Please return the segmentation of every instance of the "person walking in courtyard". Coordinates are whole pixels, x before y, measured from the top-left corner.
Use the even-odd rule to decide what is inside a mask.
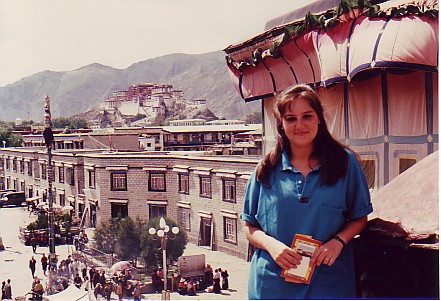
[[[48,264],[48,259],[43,252],[43,255],[41,259],[42,269],[45,276],[46,274],[46,272]]]
[[[274,102],[274,112],[278,136],[275,149],[264,157],[247,183],[242,218],[245,222],[245,234],[250,243],[256,247],[250,267],[248,293],[249,299],[355,299],[355,276],[352,246],[350,242],[352,238],[361,232],[367,223],[367,215],[373,211],[368,186],[357,154],[333,138],[328,130],[324,116],[323,108],[317,95],[309,86],[300,85],[286,89]],[[307,235],[322,243],[313,254],[308,264],[316,267],[309,284],[302,284],[285,281],[280,275],[283,269],[295,269],[301,264],[302,256],[290,247],[295,234]]]
[[[35,235],[36,234],[33,234],[30,240],[30,243],[32,247],[33,253],[36,253],[37,245],[37,239]]]
[[[31,271],[32,276],[34,279],[36,267],[36,260],[33,255],[29,261],[29,267]]]
[[[4,291],[4,297],[3,299],[9,300],[7,299],[12,299],[12,288],[10,282],[11,284],[11,280],[9,279],[8,278],[6,284],[5,284],[3,289]]]
[[[6,281],[2,281],[1,295],[1,299],[0,300],[6,299],[5,298],[5,291],[4,289],[6,285]]]

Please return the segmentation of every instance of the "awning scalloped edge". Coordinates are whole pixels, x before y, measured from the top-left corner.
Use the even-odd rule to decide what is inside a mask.
[[[232,45],[224,49],[226,56],[227,64],[233,66],[238,70],[243,70],[244,68],[256,66],[267,57],[279,58],[280,54],[279,49],[291,41],[308,32],[320,29],[325,31],[330,28],[336,26],[342,22],[346,22],[361,16],[366,16],[370,18],[381,18],[385,19],[400,18],[411,15],[427,16],[431,19],[438,18],[438,1],[426,1],[422,3],[415,1],[392,7],[385,7],[383,8],[379,5],[373,5],[367,0],[342,0],[337,7],[320,14],[314,14],[308,13],[303,20],[296,21],[268,30],[257,36],[238,45]],[[230,54],[237,52],[248,52],[249,56],[240,61],[236,61],[231,58]],[[259,45],[268,43],[269,40],[272,45],[267,50],[263,50]]]

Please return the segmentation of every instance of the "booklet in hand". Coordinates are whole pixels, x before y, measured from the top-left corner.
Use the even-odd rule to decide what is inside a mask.
[[[301,263],[295,268],[288,269],[284,269],[281,274],[285,281],[297,283],[309,284],[310,281],[315,268],[315,266],[310,267],[311,258],[313,254],[323,242],[314,239],[310,236],[300,234],[296,234],[293,240],[291,247],[298,253],[302,256]]]

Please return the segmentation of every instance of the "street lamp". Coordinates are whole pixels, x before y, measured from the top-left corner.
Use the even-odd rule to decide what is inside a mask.
[[[51,128],[52,120],[51,122],[50,100],[49,96],[46,96],[44,102],[45,103],[44,110],[44,127],[43,136],[47,149],[48,160],[47,167],[48,194],[49,208],[48,216],[49,232],[49,286],[50,294],[53,294],[54,290],[54,282],[56,277],[56,273],[57,257],[55,249],[54,217],[53,202],[54,202],[53,195],[52,187],[53,175],[52,152],[52,145],[54,138],[53,132]]]
[[[163,295],[165,298],[163,299],[168,299],[169,295],[166,294],[167,290],[167,256],[166,252],[167,248],[167,240],[170,239],[175,239],[177,234],[179,233],[179,228],[174,226],[171,230],[174,236],[170,236],[170,228],[166,223],[165,219],[161,216],[159,223],[159,227],[160,229],[158,230],[154,228],[149,228],[148,233],[153,236],[158,236],[161,241],[161,247],[163,255],[163,268],[164,286]]]

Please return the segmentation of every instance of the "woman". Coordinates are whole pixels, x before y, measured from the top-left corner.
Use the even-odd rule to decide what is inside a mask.
[[[353,237],[362,231],[367,222],[367,216],[372,210],[369,192],[363,172],[354,153],[334,139],[328,131],[321,104],[318,97],[310,87],[303,85],[287,88],[275,102],[274,113],[277,123],[278,140],[275,149],[264,158],[247,184],[245,196],[244,212],[241,218],[246,221],[245,233],[248,240],[257,248],[252,260],[248,289],[249,299],[339,299],[355,297],[355,281],[352,250],[350,242]],[[313,239],[319,240],[323,243],[313,254],[309,265],[316,265],[310,284],[302,284],[287,282],[280,276],[282,269],[296,268],[300,263],[302,257],[290,247],[295,233],[312,236]]]
[[[218,269],[215,269],[215,270],[213,278],[213,293],[218,294],[222,293],[221,292],[221,288],[220,283],[221,277],[220,273]]]
[[[228,290],[229,288],[229,283],[228,279],[229,275],[227,271],[228,270],[225,270],[221,272],[222,282],[222,290]]]

